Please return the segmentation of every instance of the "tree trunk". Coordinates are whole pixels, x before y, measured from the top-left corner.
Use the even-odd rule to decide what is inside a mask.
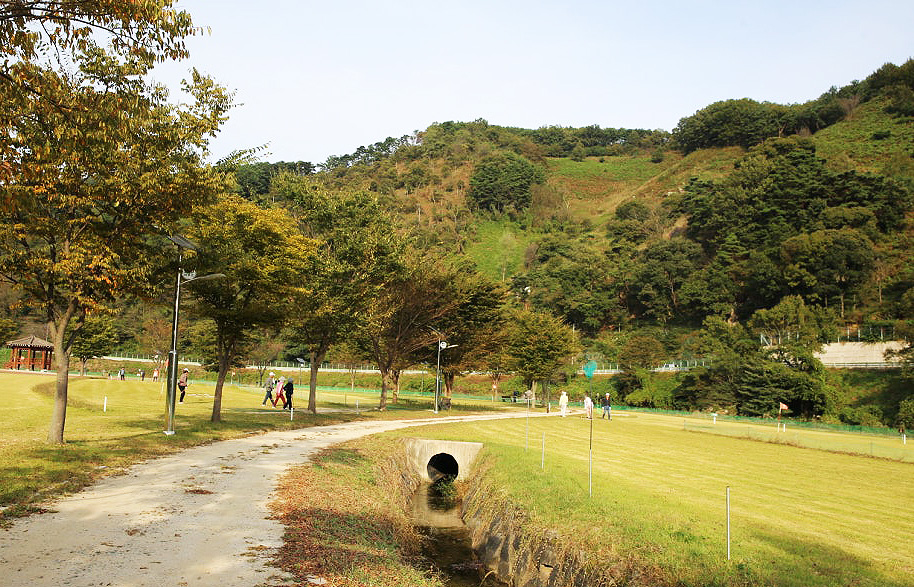
[[[63,346],[62,340],[59,345],[55,340],[55,357],[57,369],[55,398],[48,438],[48,443],[60,444],[64,444],[64,434],[67,406],[69,357]]]
[[[550,400],[549,389],[547,380],[543,380],[541,383],[541,389],[543,393],[543,402],[547,413],[551,412],[550,411],[550,406],[549,402]]]
[[[215,388],[213,405],[211,419],[213,423],[221,422],[221,404],[223,388],[231,362],[232,357],[230,351],[226,351],[222,357],[220,357],[218,374]]]
[[[317,384],[319,368],[323,361],[329,348],[329,344],[322,341],[316,350],[311,353],[311,358],[309,384],[309,392],[308,411],[317,414],[316,395]]]
[[[230,367],[235,356],[236,343],[237,341],[234,334],[225,334],[219,331],[217,325],[217,343],[219,367],[214,395],[214,399],[211,420],[214,423],[221,422],[221,404],[223,387]]]
[[[455,379],[456,374],[452,372],[445,372],[444,376],[445,384],[445,396],[449,398],[452,397]]]
[[[398,404],[400,385],[400,378],[402,371],[399,369],[395,369],[391,371],[390,375],[393,388],[392,395],[392,399],[391,404]]]
[[[68,396],[68,374],[70,361],[69,348],[66,337],[66,330],[72,318],[76,313],[77,306],[75,301],[71,301],[67,309],[59,319],[59,324],[49,319],[48,328],[53,337],[55,360],[57,368],[55,398],[48,438],[48,443],[64,444],[64,435]]]
[[[216,390],[213,394],[213,414],[208,421],[212,422],[222,422],[222,386],[225,385],[225,379],[228,374],[229,361],[219,361],[219,373],[216,377]]]
[[[381,373],[381,392],[379,402],[379,411],[385,411],[387,404],[387,395],[388,385],[389,369],[383,366],[379,366]]]
[[[81,358],[80,361],[80,373],[82,377],[86,377],[87,359]]]

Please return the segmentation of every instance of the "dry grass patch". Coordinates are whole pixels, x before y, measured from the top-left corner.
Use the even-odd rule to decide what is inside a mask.
[[[326,449],[312,458],[312,463],[292,470],[281,480],[276,499],[271,505],[274,515],[286,525],[284,544],[277,556],[277,565],[304,584],[310,577],[320,577],[333,586],[356,586],[368,584],[378,586],[437,586],[441,583],[430,573],[421,569],[421,559],[417,557],[420,537],[413,529],[398,490],[400,472],[376,463],[387,462],[396,442],[384,448],[368,448],[362,440]]]

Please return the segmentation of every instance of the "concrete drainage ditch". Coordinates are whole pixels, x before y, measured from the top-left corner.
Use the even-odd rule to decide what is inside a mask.
[[[509,585],[513,587],[549,587],[557,585],[601,585],[603,578],[585,570],[582,553],[571,555],[553,531],[530,535],[526,513],[506,500],[497,498],[485,476],[473,467],[482,445],[477,443],[411,438],[404,441],[405,451],[398,465],[404,468],[404,495],[412,504],[415,522],[431,542],[426,554],[447,576],[447,585],[454,587],[465,585]],[[429,497],[428,486],[446,476],[466,483],[465,497],[457,513],[438,507],[433,496]]]

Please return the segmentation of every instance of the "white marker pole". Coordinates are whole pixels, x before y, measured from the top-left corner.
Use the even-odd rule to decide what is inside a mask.
[[[107,410],[107,396],[105,396],[104,399],[103,412],[106,412]]]
[[[730,487],[727,485],[726,494],[727,520],[727,561],[731,560],[731,528],[730,505]]]
[[[592,458],[593,420],[593,416],[590,419],[590,433],[589,464],[589,494],[592,498]]]
[[[291,422],[294,418],[294,408],[290,407],[290,420]]]

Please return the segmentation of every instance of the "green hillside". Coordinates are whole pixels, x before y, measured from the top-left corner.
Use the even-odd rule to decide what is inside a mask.
[[[819,154],[827,160],[830,167],[841,170],[852,169],[914,179],[914,126],[910,117],[897,117],[886,112],[887,99],[877,99],[861,105],[847,118],[816,133],[813,137]]]
[[[829,90],[804,104],[781,105],[747,99],[722,100],[682,119],[673,131],[599,127],[522,129],[500,126],[484,120],[436,123],[412,136],[391,137],[316,165],[304,162],[259,163],[237,167],[235,192],[265,207],[287,207],[302,221],[301,203],[278,187],[294,179],[342,201],[348,193],[391,216],[382,222],[409,242],[415,258],[426,252],[467,261],[504,291],[504,305],[525,307],[560,318],[580,340],[584,358],[622,365],[627,373],[614,381],[614,395],[624,402],[661,408],[712,410],[756,416],[770,415],[771,406],[790,400],[795,417],[894,424],[903,398],[895,394],[868,413],[864,404],[849,406],[847,397],[868,397],[828,378],[812,355],[818,345],[851,335],[888,329],[900,336],[914,335],[914,224],[914,60],[899,66],[887,64],[862,81]],[[679,359],[713,358],[713,366],[671,378],[651,376],[648,368]],[[136,344],[137,335],[124,326],[121,346]],[[762,340],[790,341],[766,350]]]
[[[601,288],[609,306],[560,310],[559,315],[588,335],[646,324],[699,326],[708,315],[748,321],[756,310],[773,308],[784,296],[799,295],[809,305],[835,310],[838,327],[906,318],[908,302],[902,300],[914,283],[907,269],[914,137],[914,60],[900,66],[887,64],[863,81],[832,89],[805,104],[779,105],[746,99],[721,101],[682,119],[673,132],[598,127],[521,129],[497,126],[484,120],[437,123],[411,137],[391,138],[327,160],[313,176],[333,189],[371,191],[400,218],[400,230],[411,235],[418,246],[469,255],[484,273],[510,287],[537,281],[551,291],[548,302],[534,292],[533,304],[556,312],[555,297]],[[241,193],[268,201],[269,174],[290,166],[261,169],[260,182],[239,176]],[[555,276],[577,265],[601,265],[612,258],[605,270],[576,284]]]

